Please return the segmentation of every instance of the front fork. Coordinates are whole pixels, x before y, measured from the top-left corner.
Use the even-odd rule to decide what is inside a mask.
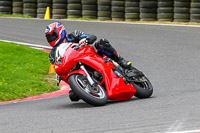
[[[88,80],[91,86],[95,84],[95,83],[85,68],[84,65],[83,66],[81,62],[79,62],[80,68],[86,73],[87,77]]]

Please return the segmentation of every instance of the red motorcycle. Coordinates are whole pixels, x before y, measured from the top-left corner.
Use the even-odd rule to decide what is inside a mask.
[[[55,68],[56,72],[63,80],[69,84],[71,89],[70,94],[71,95],[70,99],[73,101],[77,101],[81,99],[87,103],[96,106],[101,106],[106,104],[108,100],[126,100],[130,99],[134,96],[141,98],[147,98],[151,96],[153,92],[153,88],[152,85],[146,76],[140,71],[135,68],[133,68],[130,70],[122,68],[118,63],[107,57],[102,57],[95,53],[92,47],[88,45],[84,44],[78,46],[73,43],[69,44],[64,53],[62,58],[59,58],[55,64]]]

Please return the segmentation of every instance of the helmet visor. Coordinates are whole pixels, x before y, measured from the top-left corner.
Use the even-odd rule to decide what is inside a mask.
[[[51,41],[56,41],[58,38],[57,32],[55,28],[54,28],[53,32],[47,35],[46,36],[48,43],[53,42]]]

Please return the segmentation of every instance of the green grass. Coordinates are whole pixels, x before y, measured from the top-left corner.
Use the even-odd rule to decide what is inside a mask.
[[[12,15],[0,14],[0,17],[14,17],[27,18],[34,18],[31,16],[19,15]]]
[[[81,20],[94,21],[99,21],[96,19],[84,18],[66,18],[69,20]]]
[[[56,74],[48,74],[49,66],[48,55],[49,54],[42,51],[30,48],[29,47],[16,44],[12,43],[7,43],[0,41],[0,101],[4,101],[27,97],[45,93],[54,91],[60,89],[56,86],[55,75]]]

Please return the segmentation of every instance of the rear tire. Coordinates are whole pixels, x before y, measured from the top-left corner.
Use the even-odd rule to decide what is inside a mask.
[[[107,95],[105,91],[102,86],[98,85],[98,84],[93,87],[96,89],[92,89],[92,88],[88,81],[86,76],[84,75],[78,74],[74,74],[72,75],[68,78],[68,82],[71,88],[77,95],[77,96],[87,103],[95,106],[101,106],[106,104],[107,102]]]
[[[149,98],[153,93],[153,87],[151,83],[148,79],[149,78],[145,77],[147,81],[143,82],[133,82],[132,84],[135,88],[136,89],[136,93],[135,96],[142,99],[143,98]]]

